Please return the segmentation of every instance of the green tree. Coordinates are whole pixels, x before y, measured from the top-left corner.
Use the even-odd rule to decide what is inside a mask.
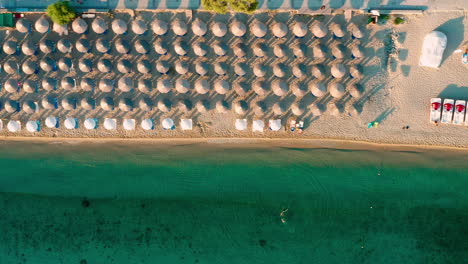
[[[76,16],[76,14],[73,8],[69,6],[69,2],[60,1],[55,3],[48,6],[46,12],[47,10],[47,14],[52,20],[52,21],[58,24],[63,25],[68,23],[73,20]]]
[[[202,5],[205,10],[208,10],[223,14],[231,10],[237,12],[247,13],[251,13],[255,11],[258,7],[258,0],[202,0]]]

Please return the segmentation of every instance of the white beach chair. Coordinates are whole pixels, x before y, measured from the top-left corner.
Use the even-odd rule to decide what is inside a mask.
[[[280,130],[282,126],[281,125],[281,119],[277,119],[275,120],[269,120],[269,129],[272,131],[278,131]]]
[[[265,125],[263,120],[254,120],[252,124],[252,131],[255,132],[262,132],[264,131],[264,127]]]
[[[441,98],[432,98],[431,101],[431,108],[430,117],[430,121],[435,124],[440,122],[442,109],[442,102]]]
[[[235,126],[236,129],[240,131],[246,130],[247,128],[247,119],[236,119]]]
[[[3,130],[3,122],[0,118],[0,130]]]
[[[465,116],[466,105],[466,101],[462,100],[456,100],[455,104],[454,113],[453,124],[456,125],[463,125],[463,123]]]
[[[193,122],[192,124],[192,119],[181,119],[180,122],[180,126],[182,130],[192,130]]]
[[[452,99],[444,99],[443,106],[441,123],[446,124],[448,124],[452,123],[453,114],[454,108],[454,100]]]
[[[468,111],[466,111],[464,125],[467,126],[468,126]]]

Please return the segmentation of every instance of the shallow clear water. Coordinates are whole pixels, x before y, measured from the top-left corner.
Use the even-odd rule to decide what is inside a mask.
[[[127,145],[26,143],[2,142],[0,148],[0,263],[89,263],[167,263],[441,263],[464,263],[468,258],[468,153],[449,154],[440,151],[416,152],[284,148],[259,146],[252,147],[205,145],[166,146],[147,144],[132,146]]]

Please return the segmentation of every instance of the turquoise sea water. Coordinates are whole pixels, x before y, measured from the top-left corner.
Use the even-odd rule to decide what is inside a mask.
[[[255,146],[185,145],[180,146],[141,144],[134,146],[117,144],[25,143],[3,142],[0,146],[0,263],[62,264],[151,263],[207,263],[211,264],[278,263],[466,263],[468,256],[468,153],[454,153],[435,150],[421,153],[416,151],[312,149]]]

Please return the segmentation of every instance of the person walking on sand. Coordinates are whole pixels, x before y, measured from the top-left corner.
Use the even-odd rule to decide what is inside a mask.
[[[467,64],[468,62],[468,49],[466,49],[464,54],[462,56],[462,62],[463,64]]]

